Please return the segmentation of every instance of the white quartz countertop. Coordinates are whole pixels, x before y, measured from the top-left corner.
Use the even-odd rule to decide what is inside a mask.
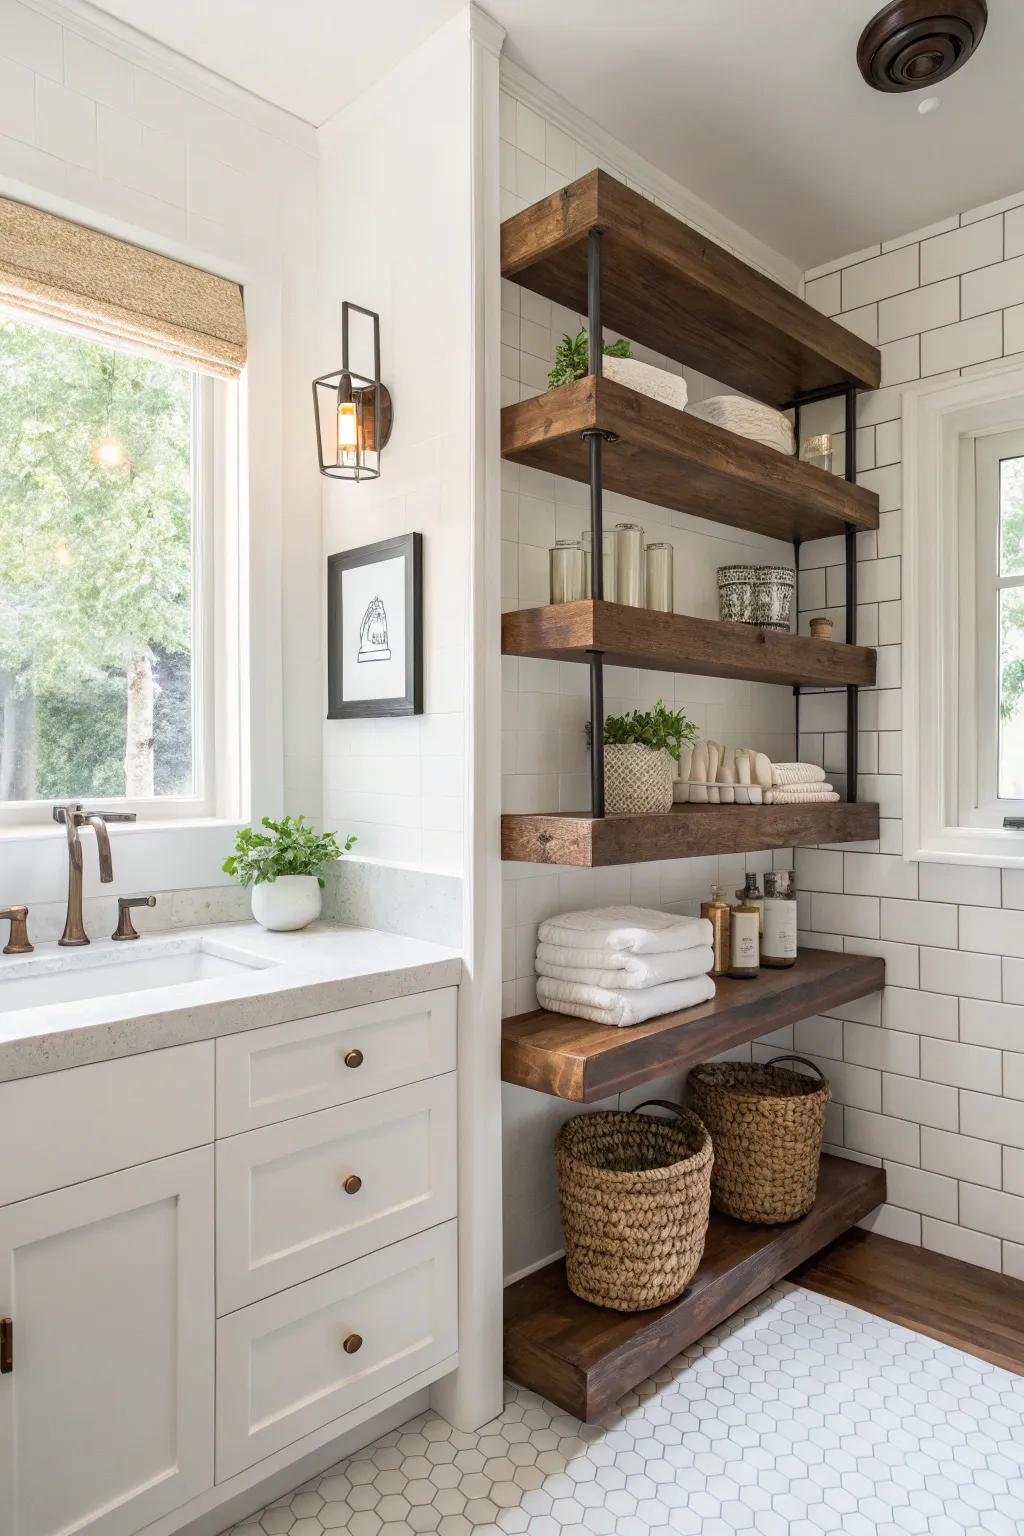
[[[207,1039],[295,1019],[458,984],[463,966],[457,950],[381,931],[318,922],[296,933],[272,933],[251,922],[149,935],[127,944],[104,940],[77,951],[39,945],[33,955],[0,959],[0,1082]],[[159,960],[198,952],[245,965],[229,974],[30,1007],[5,1005],[4,984],[39,975]],[[12,986],[12,998],[23,989]]]

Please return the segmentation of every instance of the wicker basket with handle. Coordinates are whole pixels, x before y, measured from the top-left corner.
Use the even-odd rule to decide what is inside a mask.
[[[727,1062],[701,1064],[690,1071],[688,1082],[692,1106],[709,1129],[715,1153],[710,1196],[716,1209],[745,1222],[772,1224],[795,1220],[809,1211],[815,1199],[829,1084],[815,1063],[799,1056],[780,1055],[763,1064]],[[812,1069],[814,1077],[778,1066],[782,1061],[793,1061]]]
[[[702,1257],[709,1217],[712,1144],[706,1128],[692,1111],[667,1101],[651,1100],[632,1111],[612,1111],[578,1115],[563,1124],[557,1143],[559,1191],[569,1288],[590,1303],[626,1313],[657,1307],[680,1296],[692,1278]],[[650,1105],[668,1109],[677,1117],[672,1121],[639,1113]]]

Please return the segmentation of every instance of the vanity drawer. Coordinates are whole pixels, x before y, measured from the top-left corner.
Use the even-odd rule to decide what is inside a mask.
[[[224,1139],[217,1143],[217,1312],[222,1315],[447,1220],[456,1215],[456,1075],[451,1073],[363,1100]]]
[[[199,1042],[0,1083],[0,1206],[212,1142],[214,1129],[214,1043]]]
[[[451,1221],[224,1317],[217,1323],[216,1480],[222,1482],[258,1461],[453,1356],[457,1349],[457,1222]]]
[[[457,989],[453,987],[320,1015],[217,1039],[217,1135],[226,1136],[348,1102],[455,1069]]]

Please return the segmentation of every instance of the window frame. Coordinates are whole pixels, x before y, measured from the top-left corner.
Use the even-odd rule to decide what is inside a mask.
[[[130,812],[140,828],[213,822],[237,825],[245,818],[241,697],[245,680],[245,649],[241,643],[243,555],[240,510],[240,384],[182,365],[193,377],[192,442],[192,614],[193,794],[139,798],[87,796],[89,808],[102,812]],[[61,800],[39,799],[28,801],[0,801],[0,837],[52,825],[52,808]],[[4,306],[0,312],[24,324],[68,331],[102,347],[95,334]],[[147,352],[111,337],[107,345],[117,351]]]
[[[979,603],[978,533],[994,513],[979,506],[977,470],[996,449],[985,447],[991,440],[1024,431],[1024,369],[1019,362],[999,365],[967,378],[922,381],[903,390],[903,733],[904,859],[1024,868],[1024,832],[1003,828],[1002,817],[1017,815],[1017,801],[995,799],[996,665],[978,634],[986,603]]]

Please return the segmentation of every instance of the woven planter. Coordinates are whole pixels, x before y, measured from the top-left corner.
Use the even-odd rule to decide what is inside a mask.
[[[654,750],[641,744],[604,746],[606,812],[610,814],[636,814],[671,811],[673,803],[673,760],[667,749]]]
[[[694,1113],[666,1101],[652,1100],[651,1104],[671,1110],[677,1118],[672,1122],[633,1112],[612,1111],[578,1115],[563,1124],[557,1144],[559,1190],[569,1289],[592,1304],[624,1312],[641,1311],[667,1303],[682,1294],[701,1261],[709,1218],[712,1145],[706,1128]]]
[[[716,1209],[742,1221],[767,1224],[789,1222],[806,1214],[815,1201],[825,1111],[830,1095],[829,1084],[815,1064],[801,1057],[786,1055],[764,1064],[732,1063],[707,1063],[692,1069],[688,1079],[691,1104],[710,1131],[715,1153],[710,1197]],[[814,1078],[776,1065],[779,1061],[795,1061],[814,1069]]]

